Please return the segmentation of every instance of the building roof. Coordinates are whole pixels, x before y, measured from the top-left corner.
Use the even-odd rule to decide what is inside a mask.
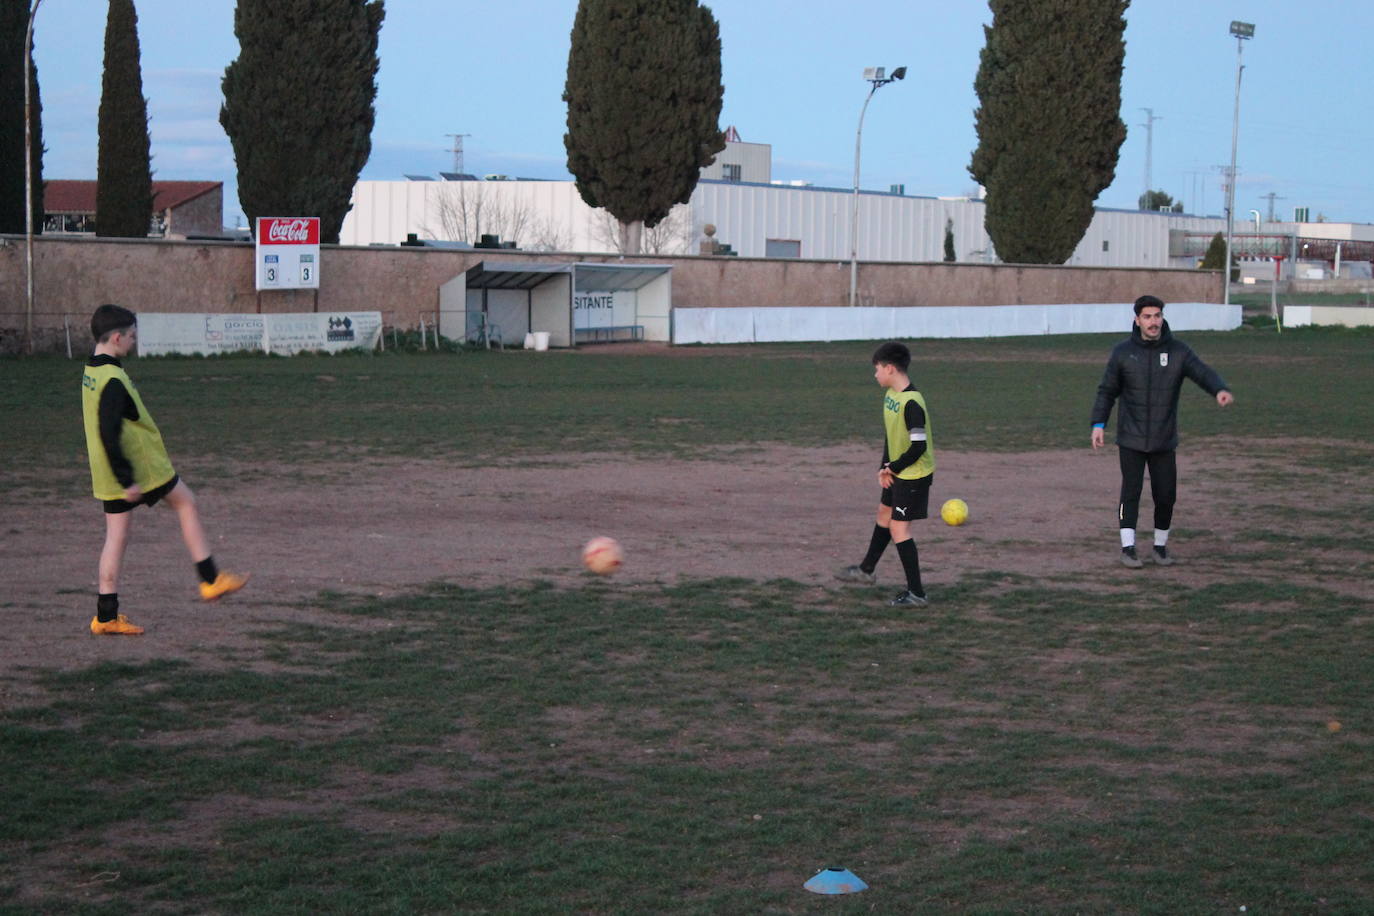
[[[554,263],[498,262],[483,261],[469,267],[466,272],[466,288],[529,290],[542,284],[554,275],[572,273],[575,291],[613,292],[620,290],[637,290],[663,274],[671,272],[671,266],[644,264],[622,265],[597,262],[566,262]]]
[[[96,213],[97,182],[93,180],[49,180],[44,183],[43,194],[43,210],[47,213]],[[202,181],[152,181],[154,213],[178,207],[206,194],[222,188],[222,182]]]

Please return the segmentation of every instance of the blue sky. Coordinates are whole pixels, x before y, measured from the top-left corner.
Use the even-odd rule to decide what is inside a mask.
[[[1282,219],[1302,205],[1335,221],[1374,222],[1374,126],[1369,36],[1374,33],[1374,4],[1352,0],[1136,0],[1129,10],[1121,114],[1129,128],[1113,185],[1099,197],[1099,206],[1132,208],[1145,186],[1146,108],[1154,112],[1151,184],[1183,200],[1191,212],[1222,213],[1221,167],[1229,161],[1237,43],[1227,32],[1233,18],[1256,23],[1256,38],[1245,43],[1238,158],[1237,216],[1273,208]],[[773,144],[773,178],[840,187],[851,186],[856,122],[868,85],[861,79],[864,66],[908,66],[907,80],[880,89],[869,108],[863,135],[862,186],[876,190],[903,183],[910,195],[960,195],[974,189],[966,168],[974,145],[972,84],[990,13],[981,0],[852,0],[844,5],[807,0],[717,0],[707,3],[721,23],[725,96],[721,126],[736,125],[743,140]],[[452,169],[449,134],[464,133],[466,171],[538,178],[568,178],[562,142],[566,111],[561,99],[574,0],[389,0],[380,43],[381,63],[372,156],[361,177],[381,180]],[[234,0],[137,0],[156,178],[224,181],[227,225],[239,215],[232,152],[218,121],[222,70],[238,53],[232,28]],[[45,178],[94,178],[105,0],[42,0],[34,39],[44,106]]]

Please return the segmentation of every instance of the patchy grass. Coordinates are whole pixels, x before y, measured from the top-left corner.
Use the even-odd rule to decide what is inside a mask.
[[[666,353],[617,354],[614,350],[535,353],[490,351],[329,357],[131,360],[129,368],[174,454],[208,455],[241,465],[271,461],[310,466],[375,456],[440,456],[464,464],[545,456],[560,451],[606,451],[687,458],[763,444],[813,446],[872,440],[878,399],[869,364],[872,343],[677,348]],[[939,448],[1010,451],[1082,446],[1099,374],[1116,335],[916,342],[912,376],[928,398]],[[1189,385],[1181,404],[1181,422],[1188,437],[1228,436],[1257,440],[1362,440],[1374,421],[1374,330],[1304,329],[1277,335],[1247,330],[1184,335],[1227,379],[1239,398],[1235,407],[1221,412],[1201,391]],[[79,366],[73,361],[45,358],[11,361],[0,387],[0,403],[11,429],[3,480],[52,490],[51,473],[86,471],[78,399]]]
[[[16,911],[811,912],[819,904],[799,888],[821,866],[848,866],[873,886],[853,904],[889,912],[920,910],[1358,910],[1372,898],[1369,742],[1368,607],[1317,588],[1236,582],[1159,594],[1142,582],[1105,596],[994,573],[964,580],[930,611],[913,615],[875,605],[869,593],[731,580],[620,590],[609,583],[480,591],[440,585],[387,601],[322,597],[318,623],[264,631],[262,652],[233,669],[154,661],[43,674],[44,702],[1,715],[3,907]]]
[[[1363,912],[1374,897],[1371,769],[1368,430],[1374,427],[1374,334],[1315,330],[1185,335],[1236,389],[1237,406],[1222,412],[1195,390],[1183,398],[1185,435],[1216,438],[1235,500],[1222,555],[1195,559],[1186,579],[1157,570],[1099,583],[994,572],[964,576],[919,615],[889,610],[869,593],[743,579],[632,586],[614,579],[481,590],[435,584],[382,600],[326,593],[310,603],[312,623],[266,626],[242,649],[209,648],[181,659],[9,672],[27,683],[22,700],[0,709],[0,912],[699,912],[930,911]],[[422,455],[480,467],[492,460],[538,462],[560,448],[692,457],[769,443],[809,446],[872,441],[878,407],[865,343],[688,349],[649,355],[609,352],[134,361],[130,368],[171,444],[220,476],[288,460],[304,488],[341,463]],[[954,450],[1082,448],[1093,390],[1113,336],[920,342],[913,374],[930,399],[937,443]],[[31,503],[86,497],[75,363],[39,358],[8,362],[0,391],[7,426],[2,480]],[[799,888],[817,869],[848,866],[872,886],[857,897],[817,899]]]

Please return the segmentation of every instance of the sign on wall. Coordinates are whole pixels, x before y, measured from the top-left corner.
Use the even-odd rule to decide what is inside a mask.
[[[319,288],[320,238],[320,221],[318,217],[258,217],[256,221],[256,242],[255,257],[257,290],[274,289]]]
[[[208,355],[244,351],[263,351],[284,356],[302,352],[338,352],[350,349],[372,350],[378,345],[382,328],[381,312],[367,312],[240,314],[139,313],[139,355],[151,356],[175,353]]]
[[[637,324],[637,295],[635,290],[622,290],[613,292],[601,292],[591,291],[575,293],[573,297],[574,329],[579,330],[631,325]]]

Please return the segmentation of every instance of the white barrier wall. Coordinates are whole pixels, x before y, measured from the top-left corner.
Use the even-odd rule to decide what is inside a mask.
[[[1283,308],[1283,326],[1288,327],[1297,327],[1315,325],[1340,325],[1352,327],[1374,325],[1374,308],[1355,306],[1296,306],[1288,305]]]
[[[282,355],[316,351],[335,352],[351,349],[374,349],[381,337],[382,320],[380,312],[348,312],[241,314],[182,314],[141,312],[138,316],[138,351],[140,355],[193,354],[207,355],[256,350]]]
[[[1134,317],[1131,304],[1028,305],[945,307],[676,308],[673,312],[673,344],[692,344],[994,337],[1081,333],[1128,333]],[[1164,314],[1173,331],[1232,330],[1241,325],[1241,306],[1204,303],[1169,303]]]

